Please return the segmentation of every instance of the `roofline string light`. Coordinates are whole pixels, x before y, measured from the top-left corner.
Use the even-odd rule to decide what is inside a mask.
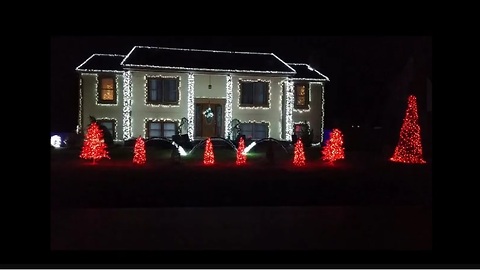
[[[187,131],[189,139],[192,140],[194,139],[194,126],[195,122],[194,116],[195,118],[194,101],[194,81],[195,79],[193,74],[189,72],[188,76],[187,95],[187,111],[188,129]]]
[[[145,106],[154,107],[163,107],[165,108],[180,107],[181,101],[181,76],[179,75],[175,76],[165,75],[150,75],[146,74],[145,76],[144,74],[144,98]],[[177,104],[154,104],[148,103],[148,79],[150,79],[151,78],[163,78],[178,79],[178,85],[177,89],[178,93],[178,99]]]
[[[225,51],[215,50],[186,49],[178,48],[159,47],[143,46],[134,46],[131,51],[127,54],[120,64],[121,65],[127,67],[153,68],[164,69],[175,69],[179,70],[200,71],[210,71],[233,72],[256,73],[286,74],[296,74],[295,70],[282,60],[272,53],[246,52]],[[290,71],[276,71],[248,70],[226,69],[200,68],[181,67],[169,66],[146,65],[132,64],[124,63],[129,58],[131,54],[136,48],[155,49],[172,50],[183,51],[206,52],[221,53],[244,54],[269,55],[271,55],[277,59],[285,65]]]
[[[288,65],[294,65],[292,66],[298,65],[302,65],[307,66],[307,68],[311,71],[312,71],[325,78],[325,79],[307,78],[294,78],[294,80],[311,80],[326,81],[330,81],[330,79],[328,77],[321,73],[317,70],[313,68],[309,65],[304,63],[288,63]]]
[[[123,74],[123,84],[124,82],[123,91],[123,139],[126,140],[132,138],[132,119],[131,115],[132,109],[132,76],[131,71],[125,71]]]
[[[121,57],[125,58],[126,55],[114,54],[93,54],[81,64],[78,66],[77,66],[75,70],[77,71],[86,72],[104,72],[117,73],[121,73],[124,71],[120,70],[106,70],[88,69],[82,69],[81,66],[82,66],[88,62],[89,60],[95,56],[100,56],[117,57]]]
[[[231,123],[233,116],[233,108],[232,104],[233,100],[233,87],[232,76],[229,74],[226,79],[226,94],[225,115],[225,137],[227,138],[234,139],[236,138],[231,138],[231,130],[232,128]]]

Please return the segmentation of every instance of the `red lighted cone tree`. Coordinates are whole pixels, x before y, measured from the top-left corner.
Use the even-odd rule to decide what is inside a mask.
[[[146,156],[145,143],[142,137],[141,136],[136,139],[136,140],[134,148],[134,152],[133,163],[138,164],[145,164],[146,162]]]
[[[110,159],[110,157],[103,137],[103,133],[96,122],[92,122],[87,131],[84,140],[82,151],[79,158],[88,159],[92,159],[94,164],[97,159],[106,158]]]
[[[213,146],[209,137],[206,142],[204,155],[204,159],[203,163],[206,165],[213,165],[214,163],[214,157]]]
[[[243,153],[245,148],[244,141],[243,137],[240,137],[239,146],[238,144],[237,153],[236,165],[242,165],[246,164],[246,155]]]
[[[301,138],[299,138],[295,144],[294,155],[293,164],[296,166],[305,166],[305,157],[303,144],[301,140]]]
[[[394,153],[390,160],[395,162],[410,163],[427,163],[422,157],[422,148],[420,132],[420,127],[418,123],[418,118],[416,97],[411,94],[408,98],[408,105],[403,123],[400,132],[400,137]]]
[[[322,151],[322,160],[327,161],[332,163],[337,160],[339,159],[343,159],[345,158],[344,154],[343,141],[343,135],[339,129],[333,129],[333,130],[330,135],[330,137]]]

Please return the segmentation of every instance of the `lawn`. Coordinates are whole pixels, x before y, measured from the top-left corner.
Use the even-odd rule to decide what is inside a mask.
[[[147,147],[147,165],[136,165],[132,163],[133,147],[118,146],[109,149],[111,159],[102,159],[95,164],[79,158],[80,149],[51,149],[51,198],[53,207],[149,207],[172,206],[270,206],[361,205],[431,205],[431,163],[422,165],[395,163],[388,161],[388,157],[368,152],[346,152],[346,158],[335,162],[332,166],[320,159],[320,148],[310,147],[305,150],[307,162],[306,167],[296,167],[292,165],[293,154],[291,148],[287,153],[280,147],[275,148],[275,163],[269,164],[265,157],[265,148],[255,147],[248,154],[246,166],[235,166],[236,152],[228,147],[214,147],[215,159],[215,166],[203,166],[203,148],[198,148],[178,162],[170,160],[171,150],[160,147]]]

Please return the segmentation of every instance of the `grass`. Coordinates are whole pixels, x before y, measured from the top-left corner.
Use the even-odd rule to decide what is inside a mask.
[[[264,148],[254,148],[248,153],[247,166],[235,166],[236,153],[232,149],[218,147],[214,149],[216,163],[212,166],[203,165],[203,149],[198,148],[179,162],[172,162],[170,158],[171,150],[153,147],[147,148],[147,164],[142,166],[133,164],[133,147],[115,147],[110,149],[111,159],[100,160],[96,164],[79,158],[80,149],[51,149],[51,195],[53,207],[150,207],[173,206],[244,206],[315,205],[380,205],[431,204],[431,164],[420,165],[389,162],[389,158],[366,152],[346,152],[346,159],[337,161],[332,165],[320,160],[320,148],[306,148],[307,166],[298,168],[292,165],[293,154],[284,152],[280,147],[275,149],[275,164],[266,163]]]

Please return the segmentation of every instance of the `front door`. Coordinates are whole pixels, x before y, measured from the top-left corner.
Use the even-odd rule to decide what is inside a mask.
[[[223,113],[221,104],[211,103],[195,103],[195,137],[200,137],[204,138],[209,137],[220,137],[222,133],[222,127]]]

